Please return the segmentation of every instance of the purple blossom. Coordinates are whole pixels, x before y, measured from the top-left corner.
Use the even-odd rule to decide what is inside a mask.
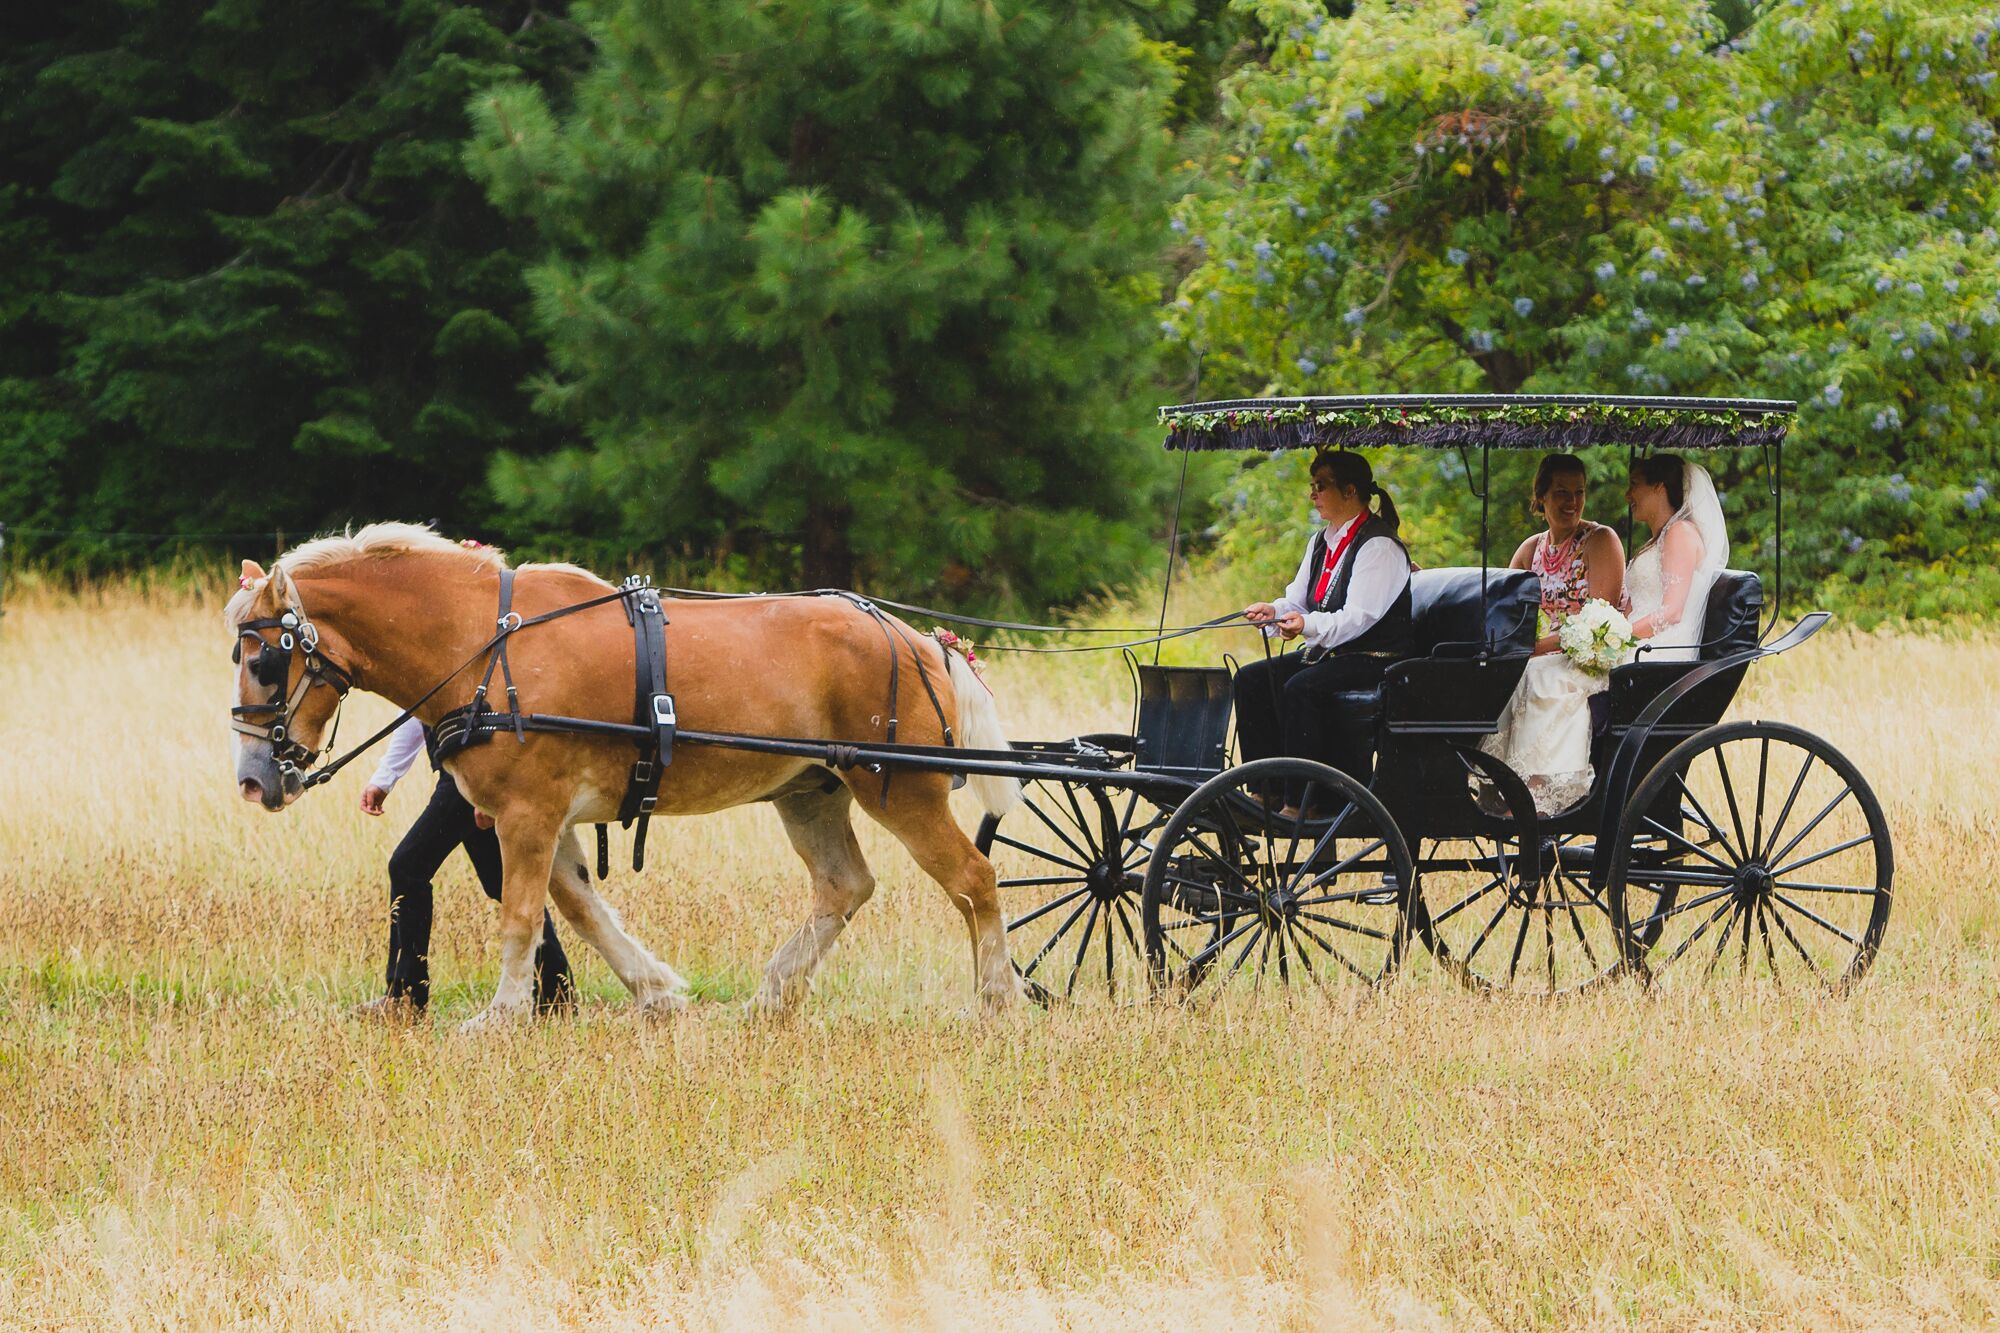
[[[1601,282],[1610,280],[1616,273],[1616,265],[1610,261],[1604,261],[1595,266],[1594,272],[1597,279]]]
[[[1309,376],[1315,373],[1318,368],[1317,363],[1307,356],[1299,356],[1294,363],[1302,374]]]
[[[1535,308],[1535,304],[1532,298],[1523,296],[1513,299],[1512,307],[1517,316],[1525,317],[1531,314]]]
[[[1365,320],[1365,312],[1358,307],[1348,309],[1343,316],[1344,322],[1351,328],[1359,328]]]
[[[1843,392],[1838,384],[1827,384],[1822,391],[1824,399],[1829,406],[1837,406],[1842,402]]]
[[[1639,274],[1639,278],[1642,283],[1650,284],[1657,281],[1658,275],[1656,271],[1652,269],[1645,269]]]

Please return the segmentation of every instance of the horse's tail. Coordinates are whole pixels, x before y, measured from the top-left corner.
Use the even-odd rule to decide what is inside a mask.
[[[974,664],[969,651],[954,634],[941,630],[934,633],[942,649],[958,705],[957,740],[965,749],[1006,750],[1011,748],[1000,719],[995,698]],[[984,809],[993,816],[1004,816],[1020,800],[1021,790],[1018,778],[976,774],[967,776],[968,785]]]

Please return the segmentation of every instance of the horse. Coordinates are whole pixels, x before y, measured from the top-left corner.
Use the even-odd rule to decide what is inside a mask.
[[[236,774],[241,797],[275,813],[293,805],[349,686],[379,695],[430,725],[470,701],[495,631],[504,558],[498,550],[450,542],[427,527],[386,522],[300,544],[265,569],[247,559],[225,615],[238,659]],[[798,595],[715,600],[662,597],[669,681],[683,728],[868,744],[883,742],[900,707],[899,743],[1008,749],[995,700],[964,654],[846,597]],[[753,802],[770,802],[811,877],[811,913],[769,960],[750,1009],[777,1015],[795,1009],[814,971],[876,885],[850,823],[855,802],[892,833],[960,911],[971,938],[977,997],[984,1013],[1013,1008],[1024,994],[1008,954],[994,870],[951,815],[949,774],[897,769],[892,782],[860,765],[837,772],[805,758],[683,743],[661,775],[656,814],[698,815]],[[617,974],[643,1013],[668,1014],[688,1004],[687,981],[633,938],[594,888],[575,826],[616,819],[636,750],[632,741],[615,737],[510,730],[454,754],[443,765],[470,803],[495,823],[503,857],[500,979],[488,1005],[464,1026],[475,1031],[530,1014],[532,968],[547,896]],[[574,564],[522,564],[514,574],[513,609],[526,618],[599,598],[601,604],[513,633],[507,649],[522,711],[630,723],[635,693],[635,637],[613,585]],[[988,813],[1003,814],[1020,796],[1013,778],[972,776],[970,787]],[[884,708],[891,660],[904,683],[901,703]]]

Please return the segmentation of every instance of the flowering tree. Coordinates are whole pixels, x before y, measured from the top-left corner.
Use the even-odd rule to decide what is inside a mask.
[[[1166,335],[1204,351],[1220,391],[1576,391],[1796,396],[1806,403],[1788,464],[1812,506],[1786,547],[1816,575],[1867,570],[1879,584],[1885,559],[1973,559],[1992,540],[1978,472],[1991,454],[1980,425],[1996,335],[1992,14],[1969,3],[1908,7],[1872,0],[1768,5],[1734,40],[1693,0],[1365,4],[1339,24],[1301,0],[1254,0],[1270,40],[1268,59],[1225,90],[1238,188],[1189,201],[1174,220],[1197,258],[1167,318]],[[1398,466],[1395,477],[1433,509],[1464,489],[1450,459],[1441,468]],[[1733,522],[1752,552],[1769,527],[1769,505],[1733,503]],[[1439,554],[1462,555],[1464,511],[1442,523]]]

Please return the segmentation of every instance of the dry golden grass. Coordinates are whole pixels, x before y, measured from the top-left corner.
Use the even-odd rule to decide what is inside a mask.
[[[439,885],[435,1017],[412,1032],[356,1023],[342,1011],[376,991],[385,936],[383,862],[422,794],[420,772],[379,822],[357,813],[358,772],[278,818],[236,798],[223,715],[231,680],[212,604],[116,589],[82,599],[27,592],[0,622],[0,1128],[0,1323],[27,1326],[937,1326],[1640,1327],[1956,1328],[2000,1319],[2000,1054],[1995,1021],[2000,710],[1993,638],[1827,637],[1757,673],[1736,715],[1781,717],[1822,732],[1859,761],[1890,811],[1900,876],[1885,952],[1865,985],[1843,1001],[1720,982],[1659,997],[1621,987],[1556,1004],[1473,998],[1431,974],[1328,1002],[1270,996],[1188,1013],[1082,1006],[991,1028],[967,1019],[971,974],[959,917],[894,847],[863,829],[883,887],[838,947],[795,1025],[750,1025],[733,1004],[805,910],[802,878],[768,810],[656,829],[650,869],[605,886],[639,934],[717,999],[664,1026],[637,1019],[600,961],[588,959],[583,1015],[472,1043],[450,1033],[491,987],[493,911],[457,862]],[[1126,708],[1115,661],[998,657],[991,672],[1015,736],[1056,736],[1118,724]],[[1204,615],[1227,589],[1199,583],[1174,618]],[[389,714],[359,700],[348,734]]]

